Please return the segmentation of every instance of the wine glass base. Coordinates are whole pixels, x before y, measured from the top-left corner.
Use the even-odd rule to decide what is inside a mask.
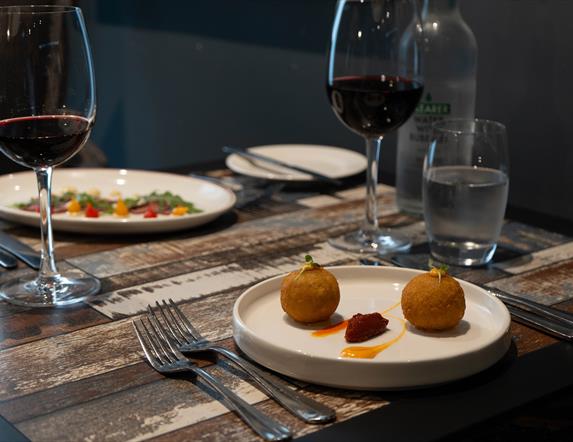
[[[361,254],[372,254],[385,255],[393,253],[404,252],[410,249],[411,243],[410,239],[402,235],[397,234],[393,232],[391,233],[385,230],[379,230],[373,235],[369,235],[360,230],[335,238],[328,239],[329,244],[338,249]]]
[[[98,293],[100,289],[100,283],[98,279],[86,274],[79,270],[71,270],[62,274],[58,274],[47,277],[40,278],[36,275],[31,275],[14,279],[5,283],[0,286],[0,297],[10,303],[23,306],[32,307],[59,307],[68,306],[84,300]]]

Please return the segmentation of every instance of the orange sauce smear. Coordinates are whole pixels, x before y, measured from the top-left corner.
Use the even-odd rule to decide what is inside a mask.
[[[312,332],[312,337],[323,337],[331,335],[346,329],[348,324],[348,320],[344,320],[337,323],[326,327],[322,329]],[[390,307],[380,313],[382,316],[400,305],[400,300],[397,303]]]
[[[313,332],[312,331],[312,336],[317,337],[322,337],[337,333],[338,332],[346,329],[348,324],[348,320],[344,320],[335,324],[322,329],[317,330]]]
[[[341,352],[341,357],[356,358],[366,358],[371,359],[397,342],[403,337],[406,331],[406,324],[404,320],[400,318],[396,317],[392,315],[387,315],[401,322],[402,326],[402,329],[399,335],[392,339],[382,344],[371,346],[353,346],[345,348]]]
[[[382,316],[388,312],[400,306],[401,302],[402,301],[398,301],[397,303],[392,306],[381,312],[380,313]]]

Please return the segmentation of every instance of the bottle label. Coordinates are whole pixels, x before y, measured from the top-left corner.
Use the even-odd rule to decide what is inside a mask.
[[[423,101],[419,103],[412,118],[413,125],[415,126],[415,130],[409,131],[408,137],[411,142],[424,143],[424,145],[418,146],[417,153],[418,158],[424,156],[425,152],[425,143],[430,143],[431,129],[432,125],[434,122],[442,120],[451,113],[451,107],[450,103],[438,102],[433,102],[431,93],[427,93]]]
[[[445,116],[450,114],[451,108],[450,103],[445,103],[433,102],[431,94],[427,93],[424,100],[419,103],[416,108],[415,113],[419,115],[436,115]]]

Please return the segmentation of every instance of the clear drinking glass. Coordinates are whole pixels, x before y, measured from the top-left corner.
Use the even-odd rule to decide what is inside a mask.
[[[4,68],[0,74],[0,150],[13,161],[33,169],[36,173],[39,191],[42,256],[41,268],[37,276],[12,280],[0,286],[0,296],[9,302],[29,306],[56,306],[72,304],[98,292],[100,287],[99,280],[76,269],[61,274],[55,264],[51,223],[51,181],[53,167],[65,162],[80,150],[88,138],[95,120],[96,108],[95,83],[92,59],[83,17],[80,8],[68,6],[14,6],[0,8],[0,49]]]
[[[483,265],[490,261],[496,249],[503,222],[507,202],[509,179],[509,172],[506,128],[503,124],[493,121],[475,119],[452,119],[434,123],[431,143],[424,162],[423,181],[423,201],[425,222],[432,256],[440,262],[464,266]]]
[[[410,239],[379,228],[376,190],[378,178],[378,165],[381,142],[384,135],[399,128],[412,114],[421,96],[423,89],[419,60],[420,48],[418,44],[404,44],[414,36],[414,42],[420,41],[422,29],[416,0],[338,0],[333,26],[328,61],[327,90],[332,109],[343,124],[352,131],[365,138],[367,158],[366,205],[365,219],[360,230],[329,241],[333,246],[353,252],[385,254],[409,248]]]

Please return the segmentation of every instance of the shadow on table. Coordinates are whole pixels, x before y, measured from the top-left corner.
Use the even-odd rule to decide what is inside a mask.
[[[464,440],[456,437],[456,433],[478,424],[487,426],[487,420],[549,395],[571,387],[573,364],[573,347],[563,341],[518,357],[514,343],[500,361],[488,369],[471,377],[444,385],[419,390],[379,392],[380,396],[390,401],[389,405],[358,416],[302,438],[306,442],[334,442],[352,440],[381,440],[382,435],[389,440],[409,442],[439,440],[454,435],[451,441]],[[497,438],[485,440],[515,440],[513,436],[509,439]]]
[[[485,265],[473,267],[450,265],[446,266],[450,275],[476,283],[486,283],[506,275],[506,273],[503,269],[503,263],[512,259],[512,265],[523,265],[533,260],[530,254],[507,249],[499,247],[494,256],[491,262]],[[433,260],[431,256],[428,243],[424,243],[413,246],[408,253],[402,254],[397,254],[388,258],[393,264],[398,266],[423,270],[428,270],[431,266],[440,266],[442,263]]]
[[[479,373],[460,380],[441,385],[397,390],[371,391],[348,390],[329,387],[316,387],[311,384],[293,379],[271,372],[276,379],[281,382],[294,384],[300,387],[305,391],[314,392],[318,392],[324,395],[347,398],[354,398],[368,396],[365,399],[372,401],[391,402],[389,403],[406,399],[430,397],[434,398],[444,395],[450,395],[456,392],[462,394],[464,390],[471,390],[482,384],[486,384],[498,377],[510,367],[517,357],[517,349],[514,343],[512,342],[506,354],[496,363],[491,367]],[[226,370],[248,382],[250,380],[232,365],[228,364],[220,359],[218,363]],[[250,360],[253,364],[258,365],[254,362],[246,355],[239,350],[237,350],[244,358]],[[353,376],[350,371],[348,376]],[[266,369],[259,365],[264,371]]]
[[[191,229],[167,232],[132,234],[113,234],[105,235],[54,231],[54,237],[57,242],[63,242],[105,244],[106,243],[115,247],[119,244],[129,245],[163,240],[184,239],[196,237],[219,232],[228,228],[236,224],[238,217],[235,212],[227,212],[211,222]],[[28,226],[15,225],[5,228],[7,232],[23,238],[40,239],[40,229]]]

